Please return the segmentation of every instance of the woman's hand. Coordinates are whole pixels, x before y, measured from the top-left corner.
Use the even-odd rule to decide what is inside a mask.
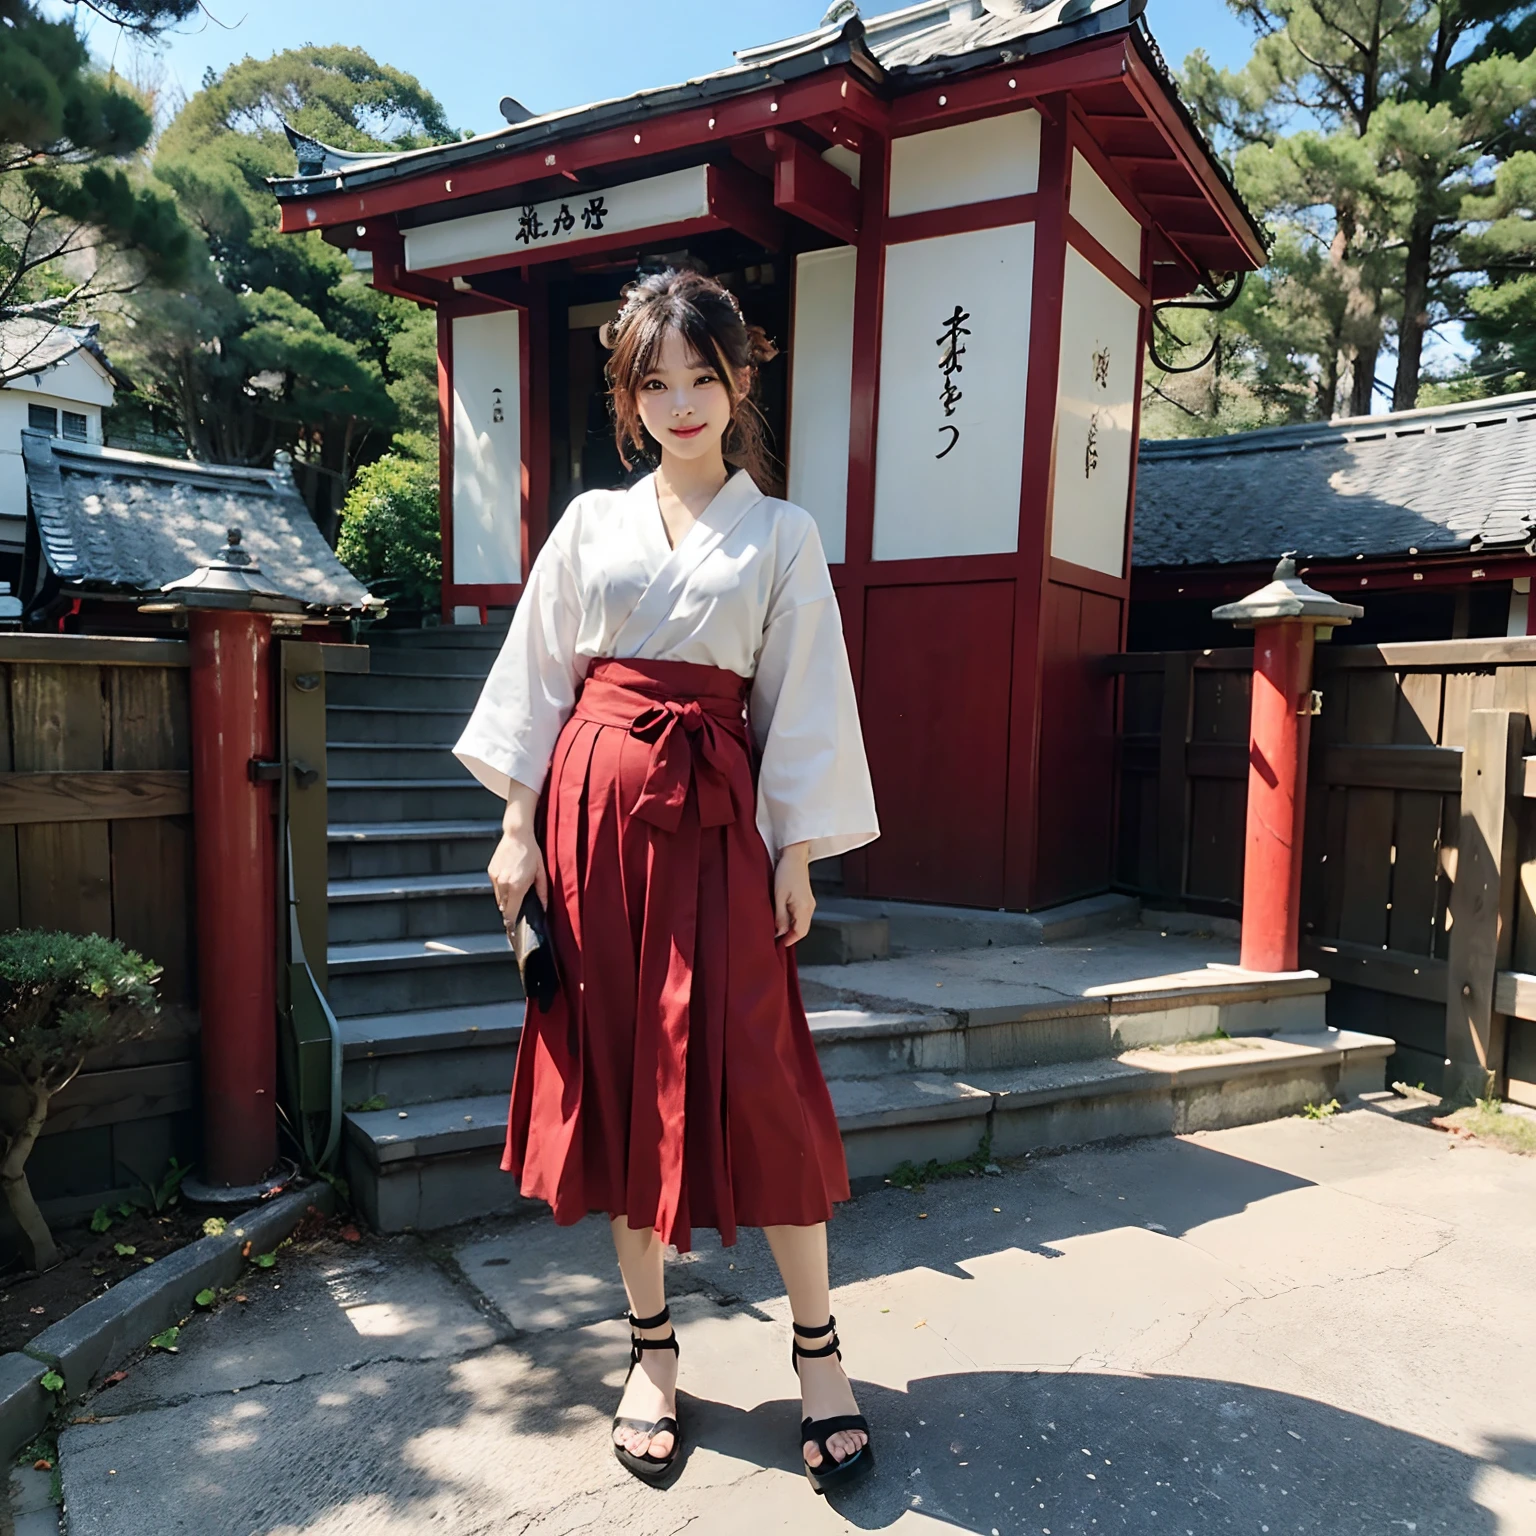
[[[496,901],[508,930],[513,926],[528,891],[532,886],[542,904],[548,906],[548,879],[543,858],[535,837],[534,826],[537,793],[514,781],[511,785],[502,826],[502,836],[488,867]]]
[[[774,877],[775,936],[791,946],[804,938],[809,931],[816,904],[812,890],[809,869],[809,842],[788,845],[780,854]]]

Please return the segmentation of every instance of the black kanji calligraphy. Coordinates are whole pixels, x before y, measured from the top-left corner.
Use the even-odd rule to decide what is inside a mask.
[[[604,195],[596,195],[591,198],[582,212],[583,227],[588,230],[603,230],[608,211]]]
[[[942,378],[940,401],[947,422],[939,430],[950,435],[950,441],[935,457],[941,459],[949,454],[959,441],[960,429],[947,421],[955,415],[964,394],[954,377],[963,371],[962,359],[967,350],[961,338],[972,334],[965,324],[971,317],[960,305],[956,305],[952,313],[943,323],[942,332],[936,343],[940,350],[940,370]]]
[[[547,232],[542,224],[538,208],[533,205],[525,205],[520,213],[518,230],[515,238],[520,243],[527,245],[546,237]]]
[[[493,424],[504,422],[503,390],[500,386],[493,388],[492,392],[493,402],[493,413],[492,418]]]
[[[1108,390],[1109,386],[1110,358],[1110,348],[1106,345],[1092,353],[1092,371],[1095,385],[1102,390]]]
[[[1085,479],[1091,479],[1099,464],[1098,440],[1099,434],[1100,412],[1095,408],[1089,420],[1085,452]]]
[[[551,222],[552,233],[559,234],[571,231],[575,225],[575,218],[567,204],[562,203],[558,211]]]

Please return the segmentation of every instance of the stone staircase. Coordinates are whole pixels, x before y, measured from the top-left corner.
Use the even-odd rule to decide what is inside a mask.
[[[828,892],[800,955],[808,1012],[856,1183],[876,1183],[901,1163],[965,1159],[984,1147],[999,1156],[1099,1139],[1244,1123],[1380,1088],[1392,1041],[1327,1029],[1324,981],[1309,972],[1277,979],[1238,972],[1231,943],[1134,927],[1140,910],[1128,897],[1099,897],[1041,914],[1014,914],[850,900]],[[484,871],[498,833],[500,806],[450,755],[505,631],[466,627],[373,637],[371,675],[329,679],[330,885],[329,997],[344,1034],[344,1170],[359,1208],[381,1231],[439,1227],[523,1204],[499,1164],[522,1008],[519,980]]]
[[[515,1206],[508,1180],[483,1155],[466,1169],[451,1136],[434,1140],[427,1159],[431,1177],[401,1168],[382,1180],[375,1152],[381,1120],[405,1130],[426,1117],[456,1123],[509,1088],[521,1020],[521,987],[484,871],[498,837],[501,802],[477,783],[450,754],[506,631],[499,628],[459,628],[372,636],[370,674],[332,677],[328,683],[329,871],[329,998],[343,1033],[344,1172],[365,1215],[386,1230],[433,1224],[430,1202],[435,1188],[450,1190],[456,1207],[448,1219]]]

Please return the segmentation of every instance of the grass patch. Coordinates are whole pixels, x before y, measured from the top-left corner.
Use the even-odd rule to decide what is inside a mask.
[[[922,1191],[928,1183],[969,1175],[980,1175],[993,1160],[991,1154],[991,1134],[990,1129],[982,1138],[976,1150],[966,1158],[942,1164],[935,1159],[920,1165],[905,1160],[886,1179],[887,1184],[914,1192]]]
[[[1261,1045],[1251,1039],[1234,1039],[1223,1030],[1216,1033],[1181,1041],[1169,1042],[1151,1047],[1154,1051],[1166,1054],[1200,1056],[1214,1056],[1248,1051],[1263,1050]]]
[[[1464,1131],[1478,1139],[1519,1155],[1536,1156],[1536,1116],[1507,1111],[1502,1103],[1495,1099],[1480,1099],[1444,1118],[1447,1125]]]
[[[1330,1119],[1339,1112],[1342,1104],[1335,1098],[1321,1104],[1308,1103],[1303,1106],[1302,1115],[1308,1119],[1318,1121],[1325,1121]]]

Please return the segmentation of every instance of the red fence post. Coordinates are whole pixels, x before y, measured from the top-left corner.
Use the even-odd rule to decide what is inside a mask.
[[[1312,709],[1311,678],[1316,634],[1363,615],[1362,607],[1341,602],[1304,584],[1297,576],[1293,558],[1287,554],[1277,565],[1273,582],[1239,601],[1214,609],[1213,616],[1256,631],[1252,691],[1241,951],[1242,968],[1262,972],[1286,972],[1298,969],[1299,911],[1308,750]]]
[[[260,569],[240,546],[241,531],[231,527],[227,544],[212,562],[164,588],[168,601],[145,607],[187,609],[191,649],[190,687],[203,1107],[202,1184],[221,1190],[259,1185],[277,1163],[276,857],[272,779],[283,771],[275,756],[269,665],[272,614],[302,612],[302,604],[263,587]]]
[[[192,777],[198,927],[204,1138],[203,1180],[218,1187],[255,1185],[276,1163],[275,846],[273,832],[273,785],[253,778],[249,764],[273,758],[269,677],[270,618],[254,612],[193,611],[189,614]]]

